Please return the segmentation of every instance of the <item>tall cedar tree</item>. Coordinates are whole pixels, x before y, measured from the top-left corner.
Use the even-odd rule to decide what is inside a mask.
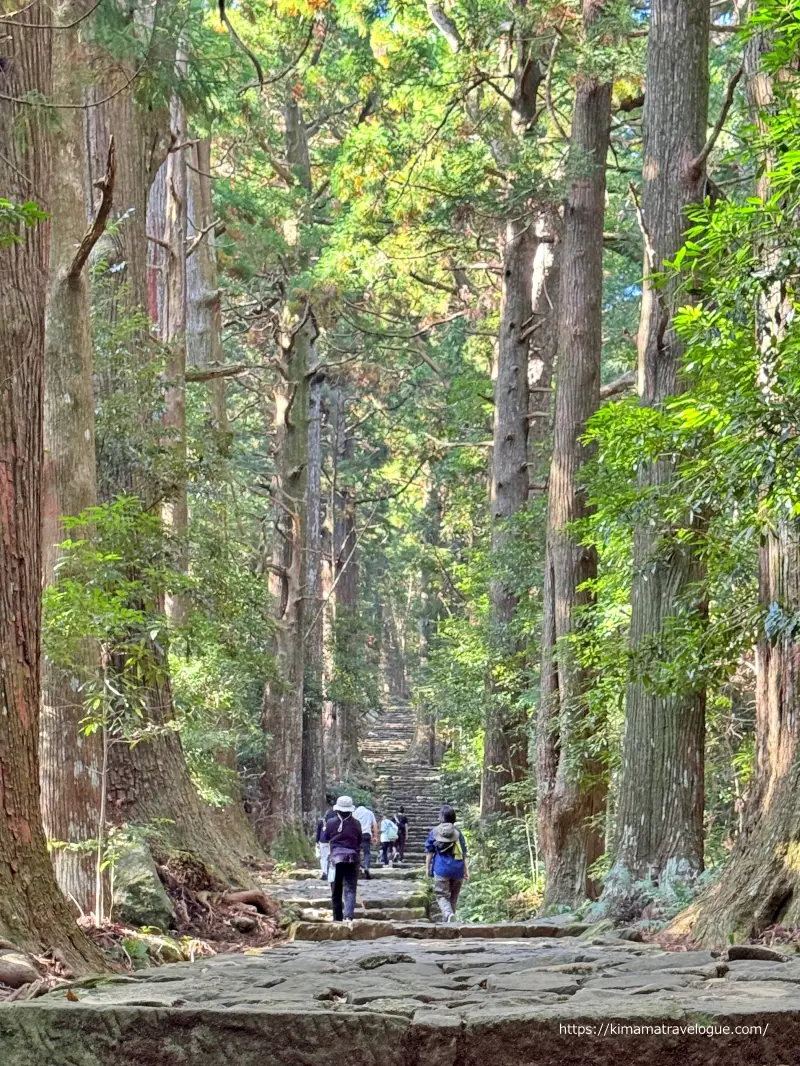
[[[59,135],[52,139],[54,169],[59,178],[53,185],[50,210],[51,230],[50,271],[45,330],[45,398],[43,492],[43,562],[45,586],[53,582],[60,553],[57,547],[66,537],[60,517],[77,515],[97,503],[93,363],[87,259],[94,241],[100,237],[113,195],[114,156],[109,157],[92,224],[87,231],[85,192],[88,169],[82,112],[79,106],[59,112]],[[102,732],[86,732],[80,725],[86,714],[81,686],[86,677],[99,671],[99,648],[91,642],[83,644],[75,671],[63,670],[45,658],[42,670],[41,764],[42,818],[48,839],[76,846],[102,837],[101,814],[104,764]],[[53,92],[56,99],[78,105],[84,100],[86,67],[75,58],[90,59],[87,18],[91,4],[86,0],[65,0],[54,9],[54,17],[61,28],[53,36]],[[103,885],[94,848],[55,847],[53,860],[60,888],[86,913],[100,913]],[[82,534],[72,530],[70,537],[75,540]]]
[[[644,665],[651,657],[667,655],[672,624],[680,611],[704,612],[706,607],[695,590],[703,574],[692,540],[644,521],[638,524],[634,536],[630,637],[631,672],[626,691],[626,713],[613,865],[603,896],[609,903],[617,896],[625,897],[638,879],[691,880],[703,867],[703,842],[705,691],[686,679],[667,690],[649,683]],[[677,280],[661,286],[656,276],[683,245],[687,206],[702,200],[705,184],[705,146],[709,88],[708,54],[710,11],[707,0],[653,0],[647,51],[646,93],[643,116],[643,182],[641,221],[645,242],[645,276],[638,342],[640,403],[660,409],[681,390],[681,344],[673,329],[672,318],[678,302]],[[647,496],[664,489],[675,476],[675,460],[667,455],[641,464],[638,485]]]
[[[0,663],[0,792],[3,798],[3,816],[0,820],[0,933],[22,948],[58,947],[74,970],[103,967],[102,958],[79,931],[58,888],[46,846],[40,812],[39,763],[41,594],[41,504],[43,453],[43,390],[45,310],[49,257],[49,223],[42,220],[30,227],[20,226],[11,241],[6,233],[0,243],[0,432]],[[52,175],[46,110],[7,99],[48,98],[52,91],[51,31],[32,27],[43,22],[43,8],[38,3],[25,7],[3,2],[0,13],[15,16],[4,21],[1,46],[0,83],[5,98],[0,101],[0,189],[13,205],[35,202],[43,211],[49,209]]]
[[[273,647],[279,675],[265,684],[262,713],[263,726],[268,742],[265,770],[260,783],[263,803],[259,834],[265,847],[299,832],[302,826],[302,780],[305,653],[304,630],[306,615],[305,597],[309,439],[309,369],[313,364],[317,326],[309,299],[291,293],[291,278],[283,279],[287,290],[280,310],[277,337],[278,380],[274,392],[274,475],[271,489],[274,509],[273,557],[269,572],[276,624]],[[293,91],[289,90],[284,108],[286,156],[293,176],[307,192],[311,192],[311,172],[307,134],[303,113]],[[300,222],[292,219],[287,225],[287,237],[300,258]]]
[[[694,925],[693,935],[699,942],[717,945],[760,934],[763,929],[776,923],[791,928],[800,921],[800,878],[796,857],[800,828],[800,678],[797,634],[790,626],[772,638],[763,625],[757,649],[756,728],[756,758],[754,786],[750,795],[747,819],[723,875],[681,924]],[[786,617],[795,617],[800,611],[800,523],[788,514],[763,531],[759,556],[759,600],[764,613],[777,605]],[[773,381],[787,324],[792,319],[792,301],[781,263],[781,244],[776,238],[760,250],[764,263],[765,290],[755,310],[756,340],[761,354],[759,381]],[[769,34],[755,34],[745,48],[745,70],[747,93],[753,121],[762,136],[767,132],[766,119],[775,101],[773,77],[763,69],[763,56],[770,48]],[[772,193],[768,169],[775,162],[767,142],[756,192],[762,202],[768,202]],[[765,403],[780,404],[780,398],[764,388]]]
[[[575,906],[588,895],[587,867],[602,853],[602,838],[590,820],[601,813],[605,800],[599,767],[588,762],[584,754],[588,725],[584,700],[593,678],[576,656],[574,637],[580,626],[580,611],[590,606],[592,594],[585,587],[597,574],[596,551],[579,543],[569,526],[587,515],[582,473],[588,450],[582,440],[587,421],[599,406],[602,340],[603,240],[607,156],[611,117],[611,80],[579,72],[572,119],[570,164],[573,174],[565,207],[557,348],[557,376],[552,459],[550,469],[543,616],[541,692],[537,723],[537,754],[540,836],[547,874],[545,905]],[[583,11],[584,33],[590,43],[592,28],[602,9],[602,1],[585,0]]]
[[[134,745],[112,745],[108,781],[109,819],[119,824],[159,825],[170,846],[192,852],[222,877],[237,885],[248,878],[240,863],[247,849],[244,842],[224,837],[217,826],[212,812],[200,799],[189,776],[179,734],[170,727],[174,717],[170,679],[165,665],[165,650],[152,643],[150,651],[160,667],[155,676],[128,679],[140,686],[146,724],[152,729],[147,739]],[[91,87],[95,105],[89,109],[92,177],[100,173],[100,161],[106,160],[109,138],[115,137],[117,166],[113,215],[122,222],[114,229],[110,254],[115,284],[115,313],[119,321],[140,322],[149,307],[157,306],[157,295],[148,300],[148,200],[155,176],[167,157],[170,143],[170,110],[134,96],[133,61],[121,61],[122,70]],[[124,447],[124,442],[104,441],[98,451],[100,495],[109,498],[133,491],[149,508],[157,505],[159,489],[146,469],[142,456]],[[136,380],[136,371],[146,372],[154,353],[149,329],[142,323],[126,343],[130,380]],[[163,59],[173,67],[178,46],[166,30],[161,38],[158,25],[147,27],[152,37],[162,41]],[[152,412],[141,402],[134,440],[151,433]],[[157,20],[165,17],[165,5],[158,5],[152,13]],[[114,380],[101,382],[101,388],[122,387]],[[125,672],[125,664],[119,662],[114,667]]]

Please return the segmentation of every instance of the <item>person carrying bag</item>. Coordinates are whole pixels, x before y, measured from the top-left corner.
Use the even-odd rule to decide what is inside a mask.
[[[332,815],[327,821],[322,836],[324,842],[329,844],[328,879],[331,886],[333,917],[334,922],[353,919],[355,910],[361,845],[361,824],[353,815],[355,806],[351,797],[345,795],[338,798],[334,805]]]

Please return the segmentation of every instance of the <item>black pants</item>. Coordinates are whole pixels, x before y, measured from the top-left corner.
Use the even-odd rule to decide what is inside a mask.
[[[401,832],[396,843],[398,861],[403,862],[406,843],[406,833]]]
[[[391,841],[386,841],[381,843],[381,861],[383,865],[387,865],[392,857],[392,854],[395,847],[395,842]]]
[[[358,862],[340,862],[335,864],[335,877],[331,885],[333,917],[334,921],[351,920],[354,915],[356,899],[358,876]]]

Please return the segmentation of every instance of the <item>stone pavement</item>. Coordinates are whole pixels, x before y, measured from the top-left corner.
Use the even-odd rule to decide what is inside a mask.
[[[0,1004],[0,1066],[612,1066],[788,1066],[800,1063],[800,956],[752,946],[730,947],[727,953],[662,951],[657,945],[637,943],[566,916],[516,923],[442,925],[429,921],[431,888],[419,866],[377,870],[372,880],[359,882],[357,918],[351,923],[332,923],[329,888],[312,869],[264,885],[293,919],[291,943],[116,977],[83,981],[31,1001]],[[399,733],[389,747],[384,771],[389,777],[402,769],[410,724],[404,719],[392,725]],[[432,792],[418,800],[421,821],[439,800]],[[376,735],[376,746],[384,752],[389,740]]]
[[[72,987],[72,1000],[63,988],[35,1001],[0,1006],[0,1062],[5,1066],[385,1066],[541,1066],[671,1064],[793,1064],[800,1061],[800,959],[739,960],[704,951],[674,952],[588,931],[581,935],[423,939],[394,936],[375,942],[291,943],[249,955],[227,955]],[[761,1033],[736,1033],[740,1026],[762,1028]],[[710,1035],[703,1030],[714,1026],[731,1030]]]
[[[395,703],[382,708],[359,747],[361,755],[373,770],[375,778],[374,801],[377,814],[395,815],[402,805],[409,820],[409,832],[405,855],[410,863],[423,862],[425,840],[431,827],[437,823],[439,811],[444,798],[441,791],[440,768],[428,766],[425,760],[427,752],[413,749],[416,729],[414,711],[404,703]]]

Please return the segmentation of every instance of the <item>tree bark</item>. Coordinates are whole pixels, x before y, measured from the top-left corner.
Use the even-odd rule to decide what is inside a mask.
[[[794,928],[800,921],[800,873],[797,862],[800,823],[800,646],[791,628],[784,628],[771,638],[763,624],[756,650],[756,765],[743,827],[721,879],[673,924],[677,932],[691,931],[696,942],[718,946],[755,936],[774,923]],[[762,531],[759,559],[759,600],[764,619],[776,607],[788,619],[800,613],[800,525],[789,508]],[[762,249],[767,286],[754,311],[756,343],[762,354],[759,381],[772,382],[782,356],[781,345],[792,308],[778,262],[782,250],[775,244]],[[768,34],[757,34],[745,46],[745,77],[751,116],[761,135],[767,133],[767,118],[774,99],[772,75],[765,71],[761,62],[771,43]],[[770,168],[775,161],[772,151],[765,151],[755,193],[764,203],[771,198]],[[767,389],[762,390],[767,404],[782,402]]]
[[[335,675],[334,629],[335,623],[335,563],[333,543],[333,518],[334,504],[332,493],[328,499],[326,519],[321,532],[322,558],[321,571],[321,593],[324,603],[322,619],[323,631],[323,682],[324,690],[323,713],[323,736],[324,762],[327,784],[341,781],[340,739],[338,727],[336,702],[330,697]]]
[[[51,221],[50,276],[46,310],[43,499],[43,585],[52,584],[60,554],[57,547],[66,537],[60,517],[75,516],[98,502],[94,442],[94,394],[89,282],[85,266],[75,272],[72,265],[87,229],[84,193],[88,166],[81,110],[80,106],[62,111],[59,136],[53,139],[54,182],[50,210]],[[87,643],[72,671],[64,670],[45,658],[42,667],[42,712],[40,726],[40,751],[43,825],[47,839],[78,846],[102,837],[100,820],[103,756],[102,732],[84,733],[80,724],[85,715],[82,686],[100,671],[98,646]],[[83,913],[103,914],[102,882],[97,875],[95,851],[55,847],[51,854],[59,886]],[[84,18],[81,28],[60,28],[53,36],[53,97],[79,105],[84,97],[81,59],[88,61],[88,52],[81,39],[88,29]],[[90,5],[87,0],[65,0],[54,9],[55,23],[62,27],[87,14]],[[113,155],[107,176],[113,187]]]
[[[155,281],[148,292],[148,199],[153,181],[166,157],[170,139],[170,117],[167,107],[142,107],[127,88],[105,103],[89,109],[89,131],[94,178],[107,151],[109,136],[114,135],[118,159],[114,217],[121,221],[114,232],[111,256],[116,265],[115,312],[118,320],[127,319],[134,327],[126,340],[126,364],[119,379],[111,370],[100,383],[103,391],[110,393],[134,382],[139,371],[146,370],[154,354],[146,315],[149,306],[160,307],[163,320],[166,315],[166,296],[158,298]],[[109,761],[109,819],[117,824],[135,824],[158,828],[165,850],[190,850],[221,877],[239,885],[248,879],[240,861],[251,852],[245,839],[225,837],[215,823],[213,811],[202,802],[191,782],[174,720],[169,677],[157,682],[144,681],[145,720],[152,733],[139,744],[111,743]],[[135,444],[152,436],[152,413],[143,402],[135,412],[136,425],[131,427],[132,448],[128,441],[98,440],[98,480],[101,499],[108,500],[125,493],[136,493],[146,507],[155,507],[161,498],[163,486],[146,467],[147,456]],[[92,87],[93,100],[99,100],[121,88],[118,80],[109,79],[109,83]],[[160,61],[175,63],[176,44],[163,44]],[[152,646],[150,651],[166,675],[165,649]],[[151,14],[157,20],[166,17],[162,0]],[[136,26],[132,30],[153,35],[153,26]],[[132,76],[127,59],[119,65]]]
[[[273,648],[277,666],[277,677],[266,682],[262,710],[263,727],[269,739],[262,788],[263,809],[259,831],[262,843],[294,846],[296,836],[302,833],[303,795],[303,746],[306,607],[305,603],[306,553],[308,529],[309,399],[309,377],[317,331],[314,312],[307,298],[296,297],[290,292],[291,279],[287,278],[278,334],[278,382],[274,394],[274,474],[272,492],[275,517],[270,589],[274,606],[276,626]],[[295,94],[290,89],[284,105],[284,135],[287,159],[294,181],[309,193],[311,189],[311,173],[306,124]],[[285,236],[293,251],[297,270],[305,265],[300,219],[295,217],[284,223]]]
[[[189,217],[188,238],[194,242],[207,229],[207,235],[202,238],[187,263],[187,364],[193,368],[205,368],[222,365],[221,327],[221,308],[217,269],[216,239],[213,228],[214,219],[211,182],[211,138],[204,138],[188,150],[188,211]],[[209,409],[212,427],[221,436],[227,434],[228,427],[225,377],[209,380]]]
[[[425,481],[422,511],[422,563],[419,576],[420,599],[418,615],[419,638],[418,651],[418,666],[420,687],[424,686],[427,678],[429,654],[439,615],[439,602],[434,583],[434,569],[432,555],[440,543],[442,508],[440,489],[434,470],[429,470]],[[416,723],[414,749],[431,767],[437,763],[437,712],[435,702],[418,692],[416,698]]]
[[[571,184],[564,214],[554,431],[549,483],[543,615],[541,690],[537,721],[539,833],[547,877],[544,907],[576,906],[589,895],[588,866],[602,853],[602,839],[591,821],[604,807],[604,787],[598,780],[602,770],[585,752],[592,726],[585,700],[593,677],[578,655],[573,642],[581,627],[581,614],[593,603],[593,593],[584,586],[597,575],[596,551],[577,542],[569,526],[588,515],[582,472],[589,455],[583,440],[587,422],[599,406],[602,341],[603,242],[607,154],[610,132],[612,83],[581,72],[578,76],[570,144],[570,167],[576,175]],[[584,31],[588,36],[602,5],[587,0],[584,5]]]
[[[171,459],[171,473],[168,499],[162,504],[162,516],[165,528],[176,541],[176,568],[185,575],[188,571],[188,502],[186,472],[187,450],[186,425],[187,301],[187,261],[186,257],[188,196],[186,149],[170,151],[166,164],[166,220],[164,231],[167,257],[163,327],[162,338],[167,347],[165,404],[163,423],[166,435],[165,444]],[[177,93],[173,93],[170,108],[171,139],[175,145],[184,144],[188,136],[183,103]],[[188,607],[185,595],[179,592],[167,595],[165,604],[167,616],[173,625],[179,627],[186,622]],[[180,40],[175,65],[175,78],[185,77],[188,59],[185,41]]]
[[[126,366],[106,370],[97,383],[101,394],[110,394],[117,388],[129,388],[139,371],[146,368],[154,356],[147,317],[148,308],[155,310],[158,272],[166,257],[156,256],[147,236],[148,198],[154,179],[167,155],[170,139],[170,118],[167,106],[152,104],[146,107],[135,100],[132,88],[122,88],[136,75],[133,59],[121,58],[114,62],[113,72],[89,88],[86,121],[90,147],[87,202],[91,200],[93,184],[104,174],[109,140],[113,134],[116,146],[117,168],[113,217],[116,222],[107,241],[106,255],[112,268],[113,295],[112,318],[130,324],[125,335]],[[110,499],[123,492],[137,494],[149,507],[161,496],[160,486],[155,484],[141,440],[150,427],[152,411],[136,411],[137,425],[127,440],[97,436],[98,486],[101,499]],[[150,41],[169,37],[162,29],[168,0],[158,0],[143,19],[139,9],[126,12],[129,32]],[[174,63],[175,48],[170,55],[156,57],[165,62]]]
[[[324,692],[323,681],[323,621],[324,603],[322,599],[322,509],[321,486],[322,458],[322,379],[318,376],[311,380],[309,391],[308,442],[307,531],[305,550],[304,611],[306,619],[304,636],[305,646],[303,726],[303,812],[306,825],[311,827],[325,811],[325,781],[323,715]]]
[[[561,224],[557,211],[555,207],[542,213],[536,224],[536,234],[539,239],[533,261],[532,305],[533,313],[528,365],[529,403],[528,410],[528,461],[530,498],[546,496],[552,447],[553,399],[553,382],[558,336],[558,315],[563,241],[560,234]]]
[[[642,522],[635,531],[630,642],[632,668],[626,691],[626,719],[613,866],[604,891],[604,900],[624,899],[633,883],[646,878],[664,883],[693,880],[703,867],[703,845],[705,691],[687,677],[667,694],[646,682],[646,665],[655,657],[667,657],[670,622],[683,611],[703,614],[705,605],[694,590],[703,574],[692,544],[673,532]],[[659,408],[681,390],[680,371],[682,349],[671,322],[679,298],[674,281],[660,287],[654,277],[681,247],[686,226],[685,207],[702,199],[706,168],[695,163],[705,144],[708,97],[709,5],[703,0],[656,0],[652,6],[647,55],[647,87],[643,117],[643,189],[641,213],[646,245],[645,270],[639,338],[639,391],[642,405]],[[666,456],[641,465],[638,484],[645,495],[664,490],[674,476],[674,460]]]
[[[352,480],[351,466],[355,456],[355,440],[346,423],[348,413],[345,390],[341,386],[338,391],[335,430],[339,457],[334,502],[334,527],[333,532],[334,552],[335,608],[333,628],[334,646],[334,676],[337,681],[348,674],[356,653],[355,643],[358,638],[359,608],[359,562],[356,517],[356,495]],[[363,767],[358,747],[360,721],[358,707],[350,700],[339,695],[336,701],[335,713],[338,735],[338,747],[341,779],[347,781]]]
[[[506,573],[509,561],[504,557],[515,536],[509,524],[527,505],[529,489],[528,462],[528,374],[529,340],[526,334],[532,324],[532,276],[535,240],[529,221],[517,219],[507,223],[503,256],[503,289],[496,373],[490,497],[491,519],[491,552],[495,570],[490,586],[490,643],[493,659],[502,658],[505,668],[523,649],[513,629],[517,600]],[[487,682],[480,812],[483,819],[495,816],[514,808],[503,795],[503,789],[514,780],[527,761],[527,727],[514,705],[516,695],[495,675],[495,663],[491,662]]]
[[[40,813],[39,754],[41,639],[41,501],[43,454],[43,387],[45,310],[49,256],[49,221],[18,230],[19,241],[0,248],[0,444],[0,756],[0,789],[3,799],[3,816],[0,820],[0,933],[24,949],[58,948],[75,971],[104,967],[100,954],[80,933],[58,888],[47,851]],[[2,100],[0,104],[0,189],[13,204],[34,200],[43,211],[50,208],[52,168],[45,110]],[[10,16],[3,23],[1,87],[7,96],[22,99],[32,95],[49,99],[52,91],[51,33],[28,25],[42,21],[38,5],[27,8],[2,0],[0,13]]]
[[[316,330],[310,307],[305,303],[298,307],[284,306],[279,343],[280,367],[274,397],[274,475],[272,489],[275,519],[270,589],[274,605],[276,626],[273,646],[278,676],[266,683],[262,711],[263,727],[269,741],[262,787],[263,808],[258,833],[263,844],[268,847],[301,830],[302,822],[303,711],[304,703],[304,541],[307,524],[308,432],[308,371]]]

